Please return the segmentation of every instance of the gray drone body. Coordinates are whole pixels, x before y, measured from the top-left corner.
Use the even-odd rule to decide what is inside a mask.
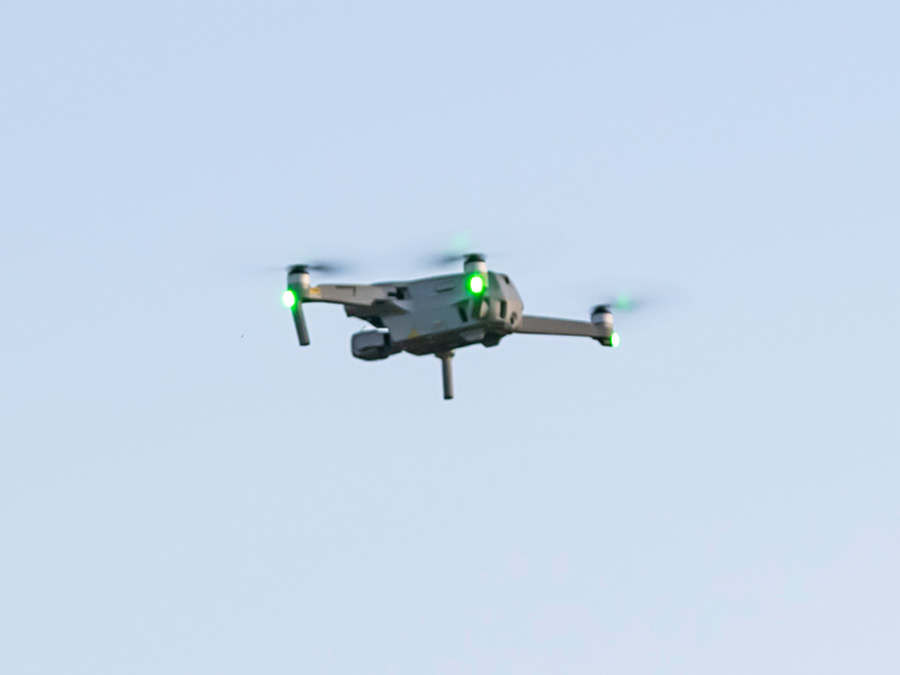
[[[352,335],[351,347],[354,357],[366,360],[380,360],[401,352],[419,355],[434,354],[442,360],[444,399],[451,399],[453,395],[450,360],[456,349],[475,344],[491,347],[497,345],[503,337],[515,333],[580,336],[593,338],[605,346],[616,346],[619,337],[614,332],[612,314],[607,306],[601,305],[593,310],[590,322],[530,316],[523,314],[523,303],[515,287],[507,275],[489,271],[482,257],[474,254],[466,257],[463,273],[399,282],[378,283],[369,285],[323,284],[311,287],[308,267],[300,265],[289,268],[285,300],[291,307],[299,341],[304,346],[310,344],[302,304],[321,302],[343,305],[347,316],[360,318],[374,327]]]

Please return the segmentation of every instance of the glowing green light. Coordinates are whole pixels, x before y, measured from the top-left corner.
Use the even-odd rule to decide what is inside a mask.
[[[611,347],[615,348],[619,346],[620,342],[620,337],[618,333],[614,332],[611,336],[610,339],[610,343]]]
[[[471,293],[475,295],[479,295],[483,293],[485,289],[485,280],[480,274],[474,274],[468,278],[468,288]]]
[[[293,307],[296,303],[296,296],[293,291],[288,290],[283,293],[282,300],[285,306],[289,308]]]
[[[632,305],[632,301],[630,297],[621,293],[616,299],[615,303],[616,309],[627,310],[631,309]]]

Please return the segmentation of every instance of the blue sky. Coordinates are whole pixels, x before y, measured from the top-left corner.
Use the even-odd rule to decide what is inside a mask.
[[[3,3],[0,7],[0,307],[5,320],[0,342],[0,669],[19,673],[546,673],[896,672],[900,557],[897,270],[900,160],[899,10],[895,3],[647,3],[189,3]],[[280,298],[285,279],[266,268],[330,256],[358,263],[352,282],[425,276],[422,260],[462,234],[514,280],[530,313],[585,318],[592,304],[620,291],[650,291],[665,299],[653,311],[618,318],[623,347],[608,351],[587,340],[513,335],[495,349],[467,348],[455,357],[456,400],[442,401],[438,360],[401,355],[377,364],[352,359],[348,339],[361,325],[333,307],[308,308],[312,346],[301,351]]]

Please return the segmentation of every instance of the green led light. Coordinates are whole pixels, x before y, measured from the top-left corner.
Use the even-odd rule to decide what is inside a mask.
[[[614,332],[611,336],[610,339],[610,343],[611,347],[615,348],[619,346],[620,342],[620,337],[618,333]]]
[[[622,310],[628,310],[632,308],[632,301],[630,297],[623,294],[617,296],[615,303],[615,308]]]
[[[485,289],[485,279],[479,274],[472,274],[468,280],[468,290],[475,295],[479,295],[483,293]]]
[[[295,295],[293,291],[288,290],[283,293],[282,300],[286,307],[291,308],[295,305],[297,300]]]

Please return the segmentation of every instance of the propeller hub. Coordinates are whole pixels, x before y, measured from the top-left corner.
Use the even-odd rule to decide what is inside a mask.
[[[289,287],[298,287],[305,292],[310,286],[310,282],[309,267],[306,265],[294,265],[288,268],[287,282]]]
[[[595,306],[591,313],[590,321],[595,325],[604,328],[608,334],[612,334],[614,324],[613,315],[608,306],[604,304]]]
[[[485,257],[481,254],[473,253],[474,254],[469,254],[464,257],[464,271],[469,274],[476,273],[483,275],[487,275],[488,269],[485,261]]]

